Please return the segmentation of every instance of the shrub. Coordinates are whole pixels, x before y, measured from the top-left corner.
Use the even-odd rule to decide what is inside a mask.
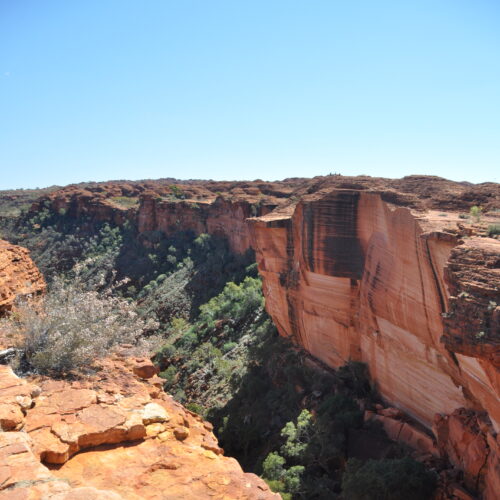
[[[198,336],[197,336],[196,332],[191,329],[182,336],[179,342],[180,342],[181,346],[185,348],[186,349],[190,349],[197,344],[198,340]]]
[[[210,323],[218,319],[225,319],[237,322],[247,317],[253,311],[263,306],[264,302],[261,291],[261,283],[259,279],[247,277],[239,286],[231,282],[227,283],[222,293],[212,299],[206,304],[200,306],[200,314],[199,318],[201,322]]]
[[[158,326],[152,322],[147,322],[138,316],[133,305],[126,300],[112,295],[114,288],[110,287],[100,292],[86,289],[81,279],[81,273],[79,269],[70,283],[60,278],[55,279],[48,294],[36,305],[20,304],[16,322],[11,325],[23,338],[22,348],[26,359],[31,368],[40,373],[52,373],[59,374],[82,371],[91,365],[95,359],[106,356],[115,345],[122,343],[136,343],[145,330]]]
[[[127,208],[134,207],[138,206],[139,202],[138,198],[136,197],[119,196],[115,196],[110,198],[111,201],[120,206]]]
[[[299,414],[296,425],[294,422],[288,422],[282,430],[280,435],[287,440],[281,448],[282,453],[289,458],[302,459],[306,449],[314,434],[312,414],[307,410],[305,409]]]
[[[165,379],[165,388],[170,388],[174,385],[173,384],[175,381],[177,373],[175,366],[171,365],[168,368],[160,373],[160,377],[164,379]]]
[[[226,353],[237,347],[238,344],[235,342],[228,342],[223,344],[222,350],[225,354]]]
[[[431,498],[436,486],[436,475],[426,469],[424,465],[408,457],[400,459],[368,460],[365,464],[355,459],[349,459],[342,481],[343,497],[350,500],[377,500],[381,499],[388,500],[427,500]]]
[[[201,416],[205,416],[206,410],[202,405],[192,402],[184,404],[186,405],[184,406],[189,410]]]
[[[304,472],[305,468],[304,466],[291,466],[285,473],[284,477],[284,481],[285,489],[289,492],[293,494],[299,492],[301,488],[301,477]]]
[[[480,206],[472,206],[470,209],[470,213],[471,217],[475,219],[476,222],[479,222],[482,209]]]
[[[493,237],[495,235],[499,235],[500,233],[500,224],[493,224],[488,227],[488,235],[489,237]]]
[[[263,471],[263,477],[264,477],[270,480],[280,480],[284,473],[285,459],[277,453],[273,452],[267,456],[262,465]]]
[[[184,199],[185,197],[184,191],[179,187],[175,185],[170,185],[169,187],[172,194],[175,198],[180,199]]]

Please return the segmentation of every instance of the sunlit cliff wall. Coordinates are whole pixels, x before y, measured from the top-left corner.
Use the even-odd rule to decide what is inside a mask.
[[[391,206],[383,201],[383,193],[334,189],[328,193],[305,196],[289,214],[277,212],[249,221],[259,269],[262,276],[267,309],[282,335],[292,339],[331,367],[339,367],[351,359],[365,362],[382,396],[429,429],[433,428],[450,460],[463,469],[471,468],[471,490],[488,488],[490,495],[499,476],[496,433],[500,424],[498,345],[498,308],[494,305],[494,294],[498,299],[498,274],[490,275],[483,269],[483,292],[488,288],[491,304],[484,298],[474,302],[477,309],[491,315],[486,327],[473,323],[465,340],[458,335],[469,318],[460,318],[460,307],[450,310],[450,293],[464,287],[456,271],[458,255],[454,248],[461,244],[455,235],[434,230],[423,216],[416,215],[406,208]],[[474,415],[487,414],[482,442],[491,441],[479,452],[476,432],[465,445],[462,441],[468,424],[459,414],[459,408],[471,409]],[[470,291],[470,297],[480,294],[477,286]],[[477,250],[482,242],[467,243]],[[444,341],[445,319],[449,317]],[[493,241],[498,256],[498,241]],[[447,419],[456,410],[458,416]],[[478,269],[472,258],[471,267]]]

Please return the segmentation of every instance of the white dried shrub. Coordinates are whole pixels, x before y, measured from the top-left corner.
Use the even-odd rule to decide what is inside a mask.
[[[66,373],[72,371],[81,371],[91,366],[94,360],[106,356],[118,344],[132,344],[137,346],[145,332],[150,332],[159,326],[156,322],[143,320],[135,310],[135,304],[115,295],[116,286],[109,286],[99,291],[88,289],[88,282],[85,275],[85,266],[76,269],[71,281],[56,278],[46,296],[36,304],[25,302],[18,307],[14,323],[23,340],[22,348],[30,367],[40,373]]]

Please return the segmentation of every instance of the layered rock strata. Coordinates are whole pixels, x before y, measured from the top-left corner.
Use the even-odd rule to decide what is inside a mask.
[[[184,408],[161,390],[162,383],[150,362],[144,359],[117,357],[102,362],[98,373],[84,380],[70,382],[41,378],[28,381],[19,379],[8,366],[0,366],[0,423],[4,432],[0,432],[0,498],[67,499],[179,499],[184,498],[279,499],[258,476],[244,473],[236,460],[224,456],[212,432],[211,425]]]
[[[434,214],[391,204],[386,193],[367,190],[333,188],[304,196],[298,204],[249,221],[266,299],[266,307],[281,334],[292,339],[331,367],[338,367],[350,360],[366,362],[378,389],[384,398],[430,431],[434,427],[433,446],[470,475],[468,484],[472,491],[486,491],[486,498],[492,498],[493,483],[499,478],[497,436],[499,422],[498,310],[500,241],[488,238],[477,238],[461,242],[458,214],[445,214],[446,222]],[[485,444],[483,459],[469,460],[482,466],[469,466],[467,455],[472,449],[458,441],[468,433],[461,419],[452,416],[463,409],[472,410],[477,417],[482,413],[486,415],[478,429]],[[470,295],[468,308],[457,307],[456,293],[465,288]],[[445,419],[436,429],[436,414]],[[469,261],[468,273],[461,265]],[[459,451],[452,453],[450,446]]]
[[[0,240],[0,316],[11,310],[17,297],[39,294],[45,290],[46,285],[42,275],[29,256],[29,251],[22,247]]]

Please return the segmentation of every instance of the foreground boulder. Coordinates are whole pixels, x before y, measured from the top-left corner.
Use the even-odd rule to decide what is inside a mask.
[[[185,498],[256,499],[281,498],[269,490],[265,482],[253,474],[244,473],[236,460],[224,456],[211,430],[211,425],[195,414],[185,409],[162,391],[162,381],[156,376],[153,368],[145,370],[145,359],[117,357],[100,362],[100,370],[93,376],[72,382],[45,378],[27,380],[19,379],[8,366],[0,366],[0,400],[5,407],[0,414],[2,429],[6,432],[0,432],[0,499],[110,499],[178,499]],[[137,371],[150,378],[139,378]]]

